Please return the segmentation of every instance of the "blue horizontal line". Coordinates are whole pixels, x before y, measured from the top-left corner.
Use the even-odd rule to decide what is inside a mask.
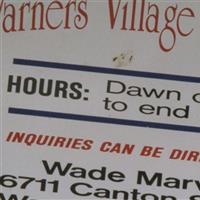
[[[141,121],[123,119],[111,118],[95,116],[86,115],[74,114],[66,113],[54,112],[38,110],[19,108],[10,107],[8,110],[9,113],[14,114],[25,115],[41,117],[47,117],[71,120],[83,121],[100,123],[109,124],[113,124],[131,126],[142,127],[147,128],[164,129],[177,131],[192,132],[200,133],[200,127],[190,126],[171,124],[160,123]]]
[[[36,60],[22,59],[14,58],[13,60],[13,64],[20,65],[24,65],[28,66],[37,67],[52,68],[57,69],[70,70],[86,72],[100,73],[107,74],[119,75],[130,76],[158,79],[166,80],[179,81],[187,82],[200,83],[200,77],[185,76],[168,74],[139,71],[128,70],[111,68],[100,67],[92,66],[80,65],[51,62],[42,61]]]

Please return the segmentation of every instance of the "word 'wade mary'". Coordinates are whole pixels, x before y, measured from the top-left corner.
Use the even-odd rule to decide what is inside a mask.
[[[32,0],[22,1],[12,1],[0,0],[0,14],[2,17],[2,30],[7,33],[11,32],[30,31],[55,30],[58,29],[73,29],[80,30],[84,29],[88,26],[90,17],[93,18],[96,16],[90,16],[87,10],[90,4],[94,10],[95,9],[104,8],[99,6],[99,4],[105,4],[105,11],[100,9],[99,14],[104,13],[105,18],[105,22],[112,31],[117,29],[123,32],[123,33],[128,31],[133,32],[138,32],[155,33],[159,35],[158,38],[159,47],[162,51],[167,52],[171,51],[175,46],[178,36],[185,37],[185,38],[190,36],[194,30],[191,23],[195,16],[194,10],[190,7],[184,7],[185,4],[181,3],[180,4],[176,1],[171,3],[166,1],[158,3],[157,2],[142,0],[139,1],[135,0],[109,0],[103,1],[81,0],[51,0],[47,1],[43,0],[36,1]],[[96,2],[96,7],[93,6]],[[104,30],[105,26],[101,29]]]

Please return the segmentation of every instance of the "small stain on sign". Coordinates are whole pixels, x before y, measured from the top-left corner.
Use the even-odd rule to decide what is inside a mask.
[[[131,51],[127,51],[127,52],[119,54],[118,56],[113,57],[112,62],[113,60],[114,65],[117,67],[122,67],[131,65],[131,64],[133,61],[133,52]]]

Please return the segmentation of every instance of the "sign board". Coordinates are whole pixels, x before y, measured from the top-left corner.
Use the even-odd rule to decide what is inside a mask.
[[[22,0],[18,1],[0,0],[1,30],[1,152],[0,200],[76,199],[117,199],[148,200],[200,200],[200,147],[199,143],[200,135],[200,53],[199,49],[200,39],[200,6],[198,1],[190,1],[106,0],[102,1],[84,0],[37,0]]]

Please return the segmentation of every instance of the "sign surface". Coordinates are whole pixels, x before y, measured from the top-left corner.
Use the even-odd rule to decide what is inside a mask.
[[[106,0],[102,1],[84,0],[50,0],[42,1],[22,0],[18,1],[0,0],[1,33],[1,150],[0,199],[5,200],[73,199],[117,199],[148,200],[200,200],[200,147],[199,143],[200,135],[200,53],[199,49],[200,39],[200,5],[198,1],[168,1]]]

